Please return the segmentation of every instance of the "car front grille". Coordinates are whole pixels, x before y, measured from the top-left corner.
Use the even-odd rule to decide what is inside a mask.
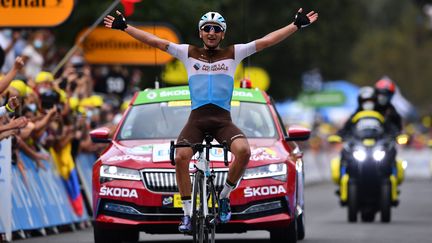
[[[175,170],[173,169],[146,169],[142,171],[142,177],[145,185],[148,190],[155,192],[165,192],[174,193],[178,192],[178,189],[176,181]],[[215,177],[214,183],[217,191],[221,190],[226,180],[228,172],[228,168],[223,168],[221,169],[214,169]],[[193,175],[191,172],[191,180],[193,183]]]

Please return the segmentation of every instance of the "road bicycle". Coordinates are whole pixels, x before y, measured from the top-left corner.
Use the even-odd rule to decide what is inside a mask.
[[[219,200],[214,183],[215,179],[215,172],[210,166],[209,155],[211,148],[222,148],[224,155],[224,164],[228,167],[228,149],[226,141],[221,144],[211,144],[213,137],[209,135],[205,135],[205,143],[199,144],[174,144],[174,141],[171,141],[170,154],[171,163],[175,166],[174,153],[175,148],[184,147],[191,147],[194,152],[198,152],[198,156],[194,165],[195,169],[193,173],[193,183],[191,199],[192,199],[192,209],[191,217],[193,242],[205,243],[214,243],[216,230],[218,211],[217,203]]]

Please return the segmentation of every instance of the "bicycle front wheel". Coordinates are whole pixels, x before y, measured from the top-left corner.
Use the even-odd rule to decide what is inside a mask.
[[[211,201],[209,209],[209,214],[207,217],[207,225],[208,235],[209,237],[206,242],[211,243],[215,243],[216,224],[217,210],[216,206],[216,202],[218,202],[218,198],[216,194],[216,190],[213,181],[213,179],[209,179],[208,184],[208,197],[207,199],[211,198]]]
[[[196,171],[195,175],[192,194],[192,222],[193,230],[192,228],[193,240],[194,243],[203,243],[208,236],[206,236],[206,228],[204,210],[204,205],[203,200],[205,198],[203,194],[203,187],[204,175],[200,171]]]

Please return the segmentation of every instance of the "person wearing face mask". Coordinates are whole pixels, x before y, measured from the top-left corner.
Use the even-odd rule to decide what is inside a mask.
[[[352,132],[354,128],[355,123],[353,121],[353,117],[361,111],[372,111],[376,109],[377,99],[377,98],[374,87],[366,86],[361,88],[360,88],[358,96],[358,107],[354,113],[352,114],[344,125],[343,128],[338,131],[337,135],[342,138],[346,138],[348,136],[352,135]]]
[[[23,58],[27,65],[25,67],[24,72],[27,77],[34,79],[36,76],[42,69],[44,62],[44,58],[42,54],[42,49],[44,45],[44,37],[42,32],[38,31],[32,34],[27,44],[22,53]]]
[[[338,131],[337,135],[333,135],[328,138],[329,143],[338,143],[351,137],[359,138],[359,136],[382,138],[395,138],[400,132],[400,123],[392,124],[399,118],[399,123],[401,117],[392,118],[392,116],[398,115],[393,106],[389,104],[393,92],[389,91],[394,90],[394,86],[389,85],[387,81],[376,84],[375,87],[363,87],[359,90],[358,101],[358,108],[350,117],[345,124],[343,128]],[[403,180],[404,176],[403,161],[396,158],[397,153],[395,145],[386,149],[386,156],[391,163],[393,173],[396,177],[398,186]],[[342,174],[343,168],[347,168],[347,159],[350,154],[346,154],[344,149],[340,157],[334,158],[331,162],[332,174],[332,178],[335,183],[339,185]],[[395,192],[395,197],[391,199],[394,206],[398,205],[398,197],[399,193]],[[374,120],[377,122],[370,122]]]
[[[377,103],[376,110],[384,116],[386,127],[388,127],[390,135],[396,136],[400,134],[402,130],[402,120],[400,116],[391,102],[391,100],[395,92],[396,88],[395,84],[387,78],[379,79],[375,84],[375,90],[377,98]]]

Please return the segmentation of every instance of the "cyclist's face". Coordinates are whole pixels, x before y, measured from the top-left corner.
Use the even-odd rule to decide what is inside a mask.
[[[224,31],[220,31],[216,28],[203,26],[207,28],[202,28],[200,31],[200,37],[203,41],[206,47],[212,49],[217,48],[222,40],[224,39],[224,35],[225,35]],[[210,26],[212,25],[208,25],[206,26]]]

